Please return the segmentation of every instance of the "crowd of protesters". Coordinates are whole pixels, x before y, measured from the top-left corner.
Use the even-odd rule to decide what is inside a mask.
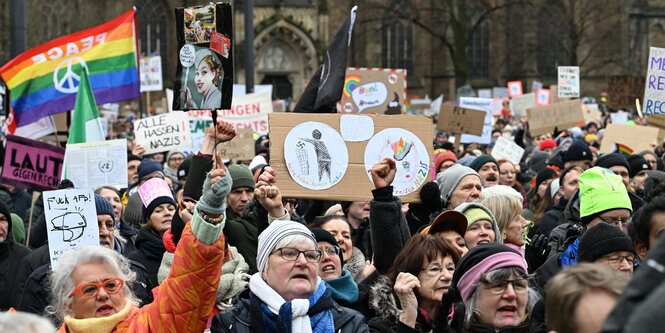
[[[32,204],[30,192],[6,184],[0,187],[0,311],[17,310],[0,314],[0,332],[100,332],[461,332],[645,332],[657,330],[665,319],[657,313],[665,301],[665,243],[659,235],[665,227],[665,178],[662,142],[643,152],[599,154],[605,120],[533,137],[525,120],[504,116],[496,119],[490,145],[464,145],[453,143],[448,133],[435,132],[432,181],[419,188],[419,201],[406,204],[393,195],[392,184],[398,168],[389,157],[375,164],[369,172],[373,183],[370,202],[330,201],[283,198],[275,171],[270,165],[269,136],[257,137],[253,161],[225,161],[215,154],[215,144],[231,140],[236,135],[233,126],[221,120],[209,127],[199,152],[187,154],[178,150],[146,156],[143,147],[128,139],[127,189],[104,186],[95,189],[95,205],[99,230],[99,245],[65,252],[53,270],[49,258],[47,229],[41,197]],[[518,163],[492,157],[491,151],[499,136],[512,140],[526,150]],[[173,196],[160,196],[144,204],[137,190],[150,179],[158,179],[171,189]],[[59,189],[76,188],[77,184],[63,179]]]

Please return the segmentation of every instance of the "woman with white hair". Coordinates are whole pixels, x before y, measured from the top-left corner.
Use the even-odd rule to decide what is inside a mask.
[[[220,268],[226,259],[225,252],[225,241],[222,235],[225,219],[226,197],[230,191],[231,181],[219,156],[217,166],[209,173],[203,188],[203,194],[195,209],[192,221],[186,225],[174,255],[174,262],[168,277],[154,291],[154,302],[141,308],[137,307],[137,301],[130,288],[134,275],[129,268],[129,261],[113,250],[97,246],[68,251],[59,260],[50,280],[54,302],[46,309],[64,321],[58,332],[66,333],[97,332],[202,332],[213,308],[221,272]]]
[[[279,220],[274,222],[260,234],[258,240],[257,263],[258,272],[251,277],[249,288],[241,293],[235,306],[214,316],[211,328],[212,333],[230,332],[367,332],[368,328],[364,322],[364,317],[356,311],[339,306],[333,299],[329,288],[318,275],[318,265],[322,255],[312,234],[304,225],[291,221]]]

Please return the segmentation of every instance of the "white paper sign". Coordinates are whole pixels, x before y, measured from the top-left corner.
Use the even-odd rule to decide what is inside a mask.
[[[578,98],[580,94],[580,71],[578,66],[558,66],[558,97],[563,98]]]
[[[494,98],[509,98],[509,91],[507,87],[493,87],[492,92],[493,99]]]
[[[483,98],[492,98],[492,90],[490,89],[479,89],[478,92],[478,97]]]
[[[66,148],[66,155],[65,159],[66,171],[66,177],[71,180],[77,188],[92,187],[106,185],[113,186],[119,188],[127,187],[127,139],[112,140],[77,144],[68,144]]]
[[[645,83],[644,104],[643,112],[646,114],[661,114],[665,113],[665,109],[663,109],[663,104],[665,104],[665,48],[651,47],[648,60],[647,74]]]
[[[190,147],[192,143],[188,114],[184,112],[172,112],[136,120],[135,119],[134,124],[135,135],[137,144],[141,144],[145,149],[145,154],[150,154]]]
[[[37,139],[52,133],[56,131],[55,123],[54,122],[52,116],[47,116],[27,125],[16,128],[15,135],[32,139],[36,140]]]
[[[611,119],[612,124],[626,124],[628,120],[628,113],[624,112],[618,112],[614,113],[610,113]]]
[[[151,57],[144,57],[139,59],[140,65],[140,92],[155,91],[161,91],[163,87],[162,71],[161,56],[153,56]]]
[[[495,144],[494,148],[492,149],[491,154],[496,160],[505,159],[517,164],[520,163],[522,156],[525,150],[511,140],[504,137],[499,137]]]
[[[342,115],[340,118],[340,130],[342,137],[345,141],[358,142],[369,140],[374,133],[374,123],[372,118],[368,116],[354,115]]]
[[[471,143],[488,144],[491,140],[492,123],[493,115],[492,117],[494,100],[489,98],[462,97],[459,101],[459,106],[466,108],[484,111],[486,112],[486,116],[484,122],[483,132],[482,136],[478,136],[467,134],[461,134],[461,143]]]
[[[426,109],[423,110],[424,115],[428,116],[432,116],[440,113],[441,105],[443,104],[443,100],[444,96],[442,93],[440,96],[433,100],[430,104],[430,108]]]
[[[43,192],[43,201],[44,211],[47,228],[48,244],[52,270],[56,269],[58,259],[67,251],[71,249],[77,249],[83,246],[99,246],[99,231],[93,191],[91,188],[83,188],[79,189],[68,189]]]
[[[543,87],[543,86],[542,82],[538,81],[533,81],[532,84],[531,88],[531,92],[535,92],[539,89],[542,89]]]
[[[537,106],[536,101],[536,95],[533,91],[532,93],[525,94],[511,99],[511,107],[513,111],[513,114],[516,119],[526,114],[526,109],[531,108]]]

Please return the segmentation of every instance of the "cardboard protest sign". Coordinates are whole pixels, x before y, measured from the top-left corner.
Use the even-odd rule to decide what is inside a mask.
[[[583,126],[585,122],[582,110],[582,104],[579,99],[574,100],[542,106],[527,109],[527,117],[529,121],[530,134],[533,136],[548,133],[553,131],[556,126],[560,131],[575,126]]]
[[[482,135],[484,124],[484,120],[486,116],[486,112],[478,110],[465,108],[449,105],[442,105],[437,124],[437,129],[439,130],[448,131],[457,134],[470,134],[478,136]]]
[[[147,181],[141,185],[138,189],[139,195],[145,207],[148,207],[153,200],[159,197],[169,197],[173,199],[173,196],[168,184],[164,179],[158,178],[152,178]]]
[[[230,3],[219,2],[214,4],[185,8],[181,7],[175,9],[177,45],[179,52],[179,57],[174,83],[173,110],[193,110],[230,109],[232,100],[233,78],[233,58],[232,54],[233,40],[232,11]]]
[[[593,106],[586,104],[582,105],[584,117],[585,122],[597,122],[599,121],[602,114],[597,108],[591,107]]]
[[[607,100],[607,105],[612,108],[617,109],[621,108],[625,109],[629,109],[635,106],[635,100],[644,96],[645,90],[645,76],[618,75],[616,76],[606,76],[605,80],[606,82],[606,88],[608,93]]]
[[[523,94],[522,83],[521,81],[511,81],[507,83],[508,92],[510,98],[520,96]]]
[[[663,109],[663,105],[665,102],[665,48],[650,47],[648,67],[645,85],[643,114],[656,114],[665,113],[665,109]]]
[[[142,145],[145,149],[144,154],[150,154],[178,149],[178,148],[191,147],[192,143],[188,114],[183,112],[169,112],[171,113],[162,114],[141,119],[134,120],[133,124],[135,133],[136,143]]]
[[[255,143],[253,139],[253,130],[246,128],[236,129],[236,136],[230,141],[221,143],[217,145],[217,151],[220,155],[222,159],[229,159],[233,161],[251,161],[255,155]]]
[[[126,139],[119,139],[96,142],[67,145],[66,168],[67,178],[71,180],[78,188],[100,186],[107,185],[119,188],[127,187],[127,148]]]
[[[99,230],[93,190],[89,188],[78,188],[43,192],[43,203],[48,241],[48,247],[52,269],[56,269],[58,260],[67,250],[80,248],[84,246],[100,246]]]
[[[537,89],[536,92],[536,104],[541,106],[550,104],[550,90],[548,89]]]
[[[659,128],[658,143],[662,143],[665,138],[665,114],[650,114],[648,117],[647,122],[649,126],[657,127]]]
[[[533,107],[537,106],[536,95],[534,92],[515,97],[511,99],[511,105],[514,117],[518,119],[522,116],[526,114],[526,110]]]
[[[163,89],[162,68],[161,56],[152,56],[150,57],[143,57],[139,59],[140,65],[140,92],[155,91],[160,91]]]
[[[65,149],[60,147],[38,141],[12,135],[7,135],[1,179],[2,183],[8,184],[27,189],[39,191],[56,189],[60,181],[61,171],[63,164]]]
[[[491,152],[491,156],[492,156],[497,160],[505,159],[517,164],[519,164],[523,155],[525,150],[513,141],[501,136],[497,140]]]
[[[601,154],[610,153],[615,143],[627,146],[633,150],[633,152],[639,152],[645,150],[651,150],[654,148],[650,145],[659,137],[659,128],[648,126],[641,126],[614,124],[609,124],[605,130],[599,153]]]
[[[580,71],[578,66],[558,66],[558,97],[574,98],[578,98],[580,94]]]
[[[371,191],[374,187],[368,172],[372,165],[387,156],[395,160],[398,168],[397,175],[393,184],[393,194],[400,197],[404,202],[419,202],[418,188],[428,180],[431,162],[432,121],[430,117],[409,115],[390,116],[380,115],[362,115],[367,120],[344,124],[347,126],[357,126],[358,128],[344,130],[352,133],[354,138],[365,136],[371,139],[362,141],[346,141],[340,134],[341,118],[345,115],[273,113],[270,117],[271,139],[271,166],[277,171],[277,184],[285,198],[303,198],[356,201],[366,201],[371,199]]]
[[[212,123],[212,119],[210,111],[187,111],[190,127],[190,131],[192,140],[192,144],[189,149],[185,148],[182,150],[190,153],[198,151],[202,145],[203,141],[205,137],[205,132],[209,127]]]
[[[491,140],[491,135],[493,116],[492,117],[494,100],[492,99],[468,97],[464,97],[459,99],[459,106],[466,108],[484,111],[486,113],[483,125],[483,130],[482,135],[478,136],[467,134],[463,134],[461,137],[461,143],[471,143],[488,144]]]
[[[402,114],[406,112],[406,69],[368,68],[347,68],[342,96],[340,102],[342,113],[364,113],[387,114]]]

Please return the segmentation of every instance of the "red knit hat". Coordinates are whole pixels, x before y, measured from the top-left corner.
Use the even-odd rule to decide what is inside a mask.
[[[548,148],[553,148],[551,149],[557,148],[557,144],[555,140],[553,139],[546,139],[542,141],[540,145],[539,150],[542,151]]]
[[[444,162],[448,160],[451,160],[456,163],[458,160],[456,156],[453,151],[448,150],[442,152],[438,154],[435,164],[435,169],[434,167],[435,172],[438,172],[439,168],[443,163]]]

